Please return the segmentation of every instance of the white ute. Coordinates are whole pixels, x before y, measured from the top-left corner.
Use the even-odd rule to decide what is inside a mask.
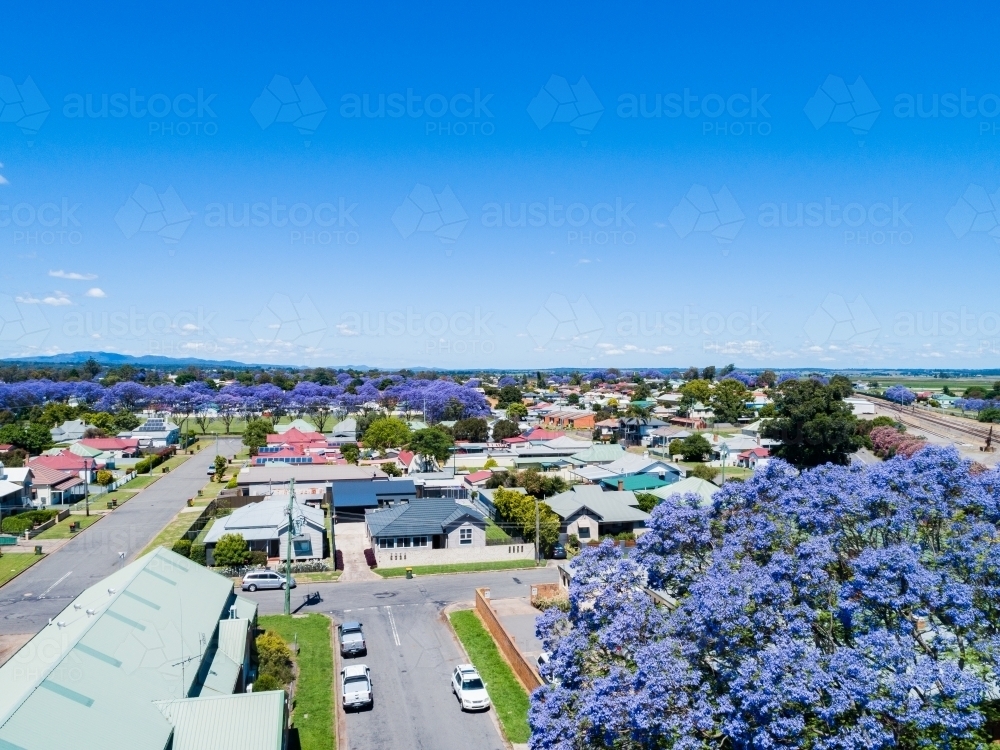
[[[491,702],[486,689],[486,685],[473,665],[469,664],[460,664],[454,670],[452,680],[452,691],[459,701],[463,710],[486,710],[490,708]]]
[[[345,667],[341,672],[343,704],[344,709],[357,709],[373,706],[373,700],[372,683],[369,668],[364,664]]]

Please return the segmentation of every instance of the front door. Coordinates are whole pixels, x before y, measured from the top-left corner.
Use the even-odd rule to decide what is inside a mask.
[[[279,545],[279,539],[271,539],[268,543],[268,558],[276,558],[280,556]]]

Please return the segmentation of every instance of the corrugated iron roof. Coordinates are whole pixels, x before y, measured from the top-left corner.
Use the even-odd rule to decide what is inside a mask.
[[[174,728],[172,750],[249,750],[278,750],[282,747],[285,728],[285,693],[280,690],[227,696],[204,697],[182,700],[166,700],[156,702],[155,707]],[[104,747],[115,747],[109,744]]]
[[[365,516],[372,536],[391,536],[432,535],[442,533],[445,527],[466,516],[481,523],[485,518],[478,512],[449,498],[421,498],[402,505],[374,511]]]

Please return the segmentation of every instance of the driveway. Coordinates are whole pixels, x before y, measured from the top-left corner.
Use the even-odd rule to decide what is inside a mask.
[[[138,493],[123,506],[103,518],[1,588],[0,595],[0,635],[35,633],[85,589],[113,572],[122,563],[118,553],[124,552],[126,561],[131,561],[207,482],[207,466],[216,454],[213,442],[208,448],[191,457],[183,464]],[[220,453],[233,456],[240,448],[240,439],[224,439],[219,441]]]
[[[357,619],[363,623],[369,654],[349,660],[345,663],[365,663],[371,668],[375,701],[373,710],[341,715],[346,729],[347,747],[356,750],[375,748],[425,748],[429,750],[505,750],[490,713],[463,713],[450,690],[450,669],[466,659],[444,620],[443,609],[450,604],[465,603],[472,607],[475,587],[487,586],[496,598],[525,596],[531,583],[555,582],[559,579],[554,568],[534,570],[418,577],[412,580],[394,579],[353,583],[304,584],[293,592],[293,605],[303,603],[308,592],[320,593],[321,601],[297,608],[299,613],[314,611],[329,614],[338,622]],[[282,612],[283,596],[280,590],[242,594],[258,600],[261,614]],[[335,685],[334,694],[339,701],[339,690]]]
[[[370,569],[364,555],[364,551],[368,546],[366,538],[366,525],[363,521],[337,522],[335,529],[337,550],[342,553],[344,568],[341,578],[343,582],[383,580]]]

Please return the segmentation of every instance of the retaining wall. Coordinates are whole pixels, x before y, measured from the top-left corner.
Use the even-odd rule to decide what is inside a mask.
[[[529,693],[542,685],[542,681],[534,666],[526,659],[517,646],[515,640],[505,629],[494,611],[488,599],[489,589],[476,589],[475,596],[476,611],[491,634],[499,649],[511,666],[515,675]]]
[[[415,566],[491,562],[510,560],[534,560],[534,547],[530,544],[516,544],[512,545],[474,547],[455,547],[439,549],[425,548],[374,549],[378,568],[393,568]]]

